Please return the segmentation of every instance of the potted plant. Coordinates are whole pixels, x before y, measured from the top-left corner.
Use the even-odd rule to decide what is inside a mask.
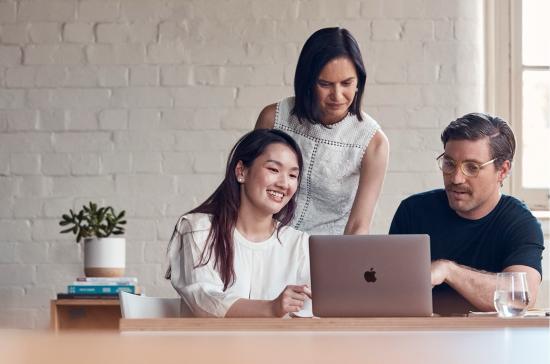
[[[125,263],[125,239],[121,237],[111,237],[111,235],[121,235],[125,232],[123,227],[126,223],[124,210],[117,214],[111,206],[103,207],[98,207],[96,203],[89,202],[88,206],[84,205],[76,215],[72,209],[69,210],[69,214],[62,214],[62,220],[58,223],[62,226],[70,226],[60,232],[63,233],[74,233],[76,236],[76,242],[84,241],[84,271],[86,276],[91,277],[115,277],[124,275]]]

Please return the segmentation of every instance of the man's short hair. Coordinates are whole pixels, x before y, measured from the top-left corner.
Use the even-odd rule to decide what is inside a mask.
[[[513,132],[507,123],[501,118],[483,113],[469,113],[451,122],[445,129],[441,135],[444,148],[449,140],[469,140],[474,141],[485,138],[489,138],[489,145],[492,159],[496,159],[494,163],[497,169],[501,167],[504,161],[508,160],[511,164],[514,156],[516,144]]]

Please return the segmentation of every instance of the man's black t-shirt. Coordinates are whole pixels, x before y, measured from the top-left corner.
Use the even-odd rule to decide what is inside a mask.
[[[439,189],[414,195],[402,201],[393,219],[390,229],[390,234],[426,234],[430,236],[431,256],[432,260],[447,259],[480,270],[491,272],[500,272],[507,267],[513,265],[524,265],[534,268],[542,275],[541,260],[543,248],[543,234],[539,223],[523,203],[513,197],[502,195],[496,207],[486,216],[477,220],[471,220],[460,217],[455,211],[450,208],[446,194],[443,189]]]
[[[491,272],[500,272],[510,265],[524,265],[534,268],[542,275],[541,263],[543,247],[543,234],[539,223],[523,203],[513,197],[503,195],[494,209],[486,216],[477,220],[470,220],[460,217],[449,205],[445,190],[440,189],[414,195],[402,201],[393,219],[390,229],[390,234],[426,234],[430,235],[431,260],[447,259],[475,269]],[[463,314],[475,308],[445,283],[434,288],[433,293],[434,312],[446,315],[459,313]]]

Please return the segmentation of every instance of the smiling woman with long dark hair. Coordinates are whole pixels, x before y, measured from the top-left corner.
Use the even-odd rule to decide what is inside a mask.
[[[301,310],[309,293],[309,278],[308,235],[286,225],[292,220],[296,206],[295,194],[300,182],[303,165],[301,151],[293,139],[281,130],[259,129],[244,135],[233,148],[229,156],[224,180],[210,197],[200,205],[181,217],[177,223],[168,248],[170,265],[166,275],[195,316],[243,317],[280,316]]]

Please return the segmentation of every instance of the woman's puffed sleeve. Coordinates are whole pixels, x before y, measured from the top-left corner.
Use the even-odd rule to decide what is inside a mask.
[[[178,221],[175,231],[169,244],[168,253],[171,274],[170,275],[171,283],[195,316],[209,316],[224,317],[227,311],[235,301],[241,298],[234,294],[231,286],[223,292],[223,283],[219,274],[214,268],[214,258],[213,254],[206,264],[200,265],[202,253],[206,246],[206,241],[210,228],[193,227],[194,223],[184,216]]]

